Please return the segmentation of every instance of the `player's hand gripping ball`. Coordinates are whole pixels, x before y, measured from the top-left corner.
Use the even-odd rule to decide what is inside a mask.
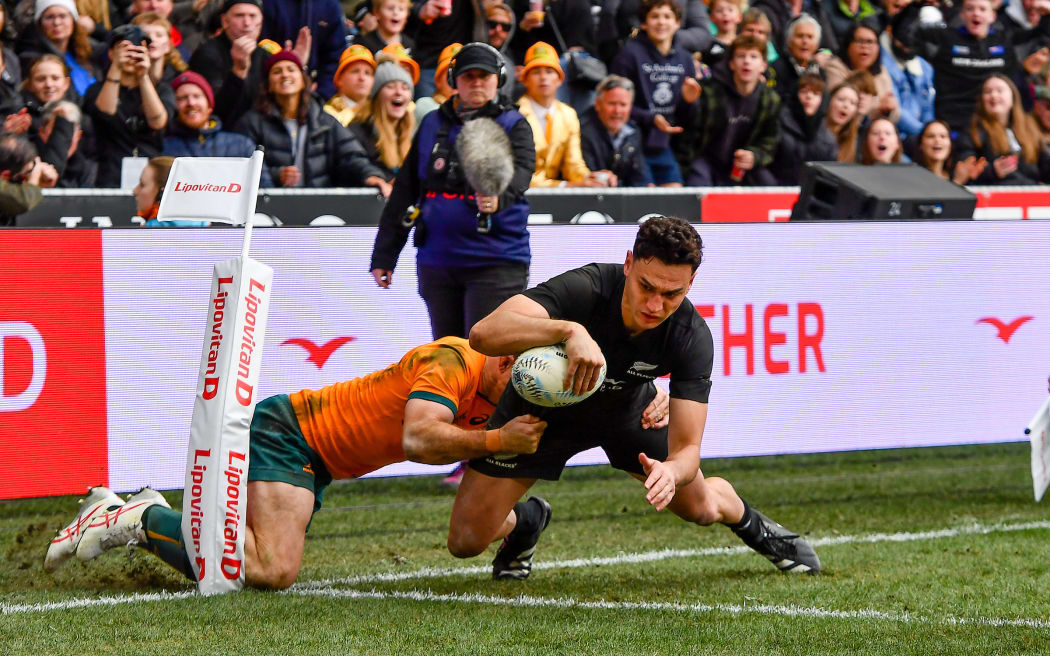
[[[515,360],[511,375],[511,383],[518,394],[531,403],[546,407],[561,407],[571,405],[582,401],[590,396],[601,387],[606,375],[606,365],[602,366],[598,379],[593,388],[578,395],[564,388],[564,382],[569,366],[569,358],[562,344],[535,347],[527,350]]]

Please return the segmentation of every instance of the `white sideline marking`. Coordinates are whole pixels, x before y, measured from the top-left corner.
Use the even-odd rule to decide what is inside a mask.
[[[904,542],[950,538],[956,536],[1040,529],[1050,529],[1050,521],[1035,521],[1015,524],[973,525],[925,532],[834,536],[812,540],[811,544],[815,547],[859,543]],[[302,594],[319,594],[338,585],[353,585],[481,574],[489,574],[491,566],[474,566],[459,568],[423,568],[408,572],[388,572],[298,583],[288,592]],[[611,557],[582,558],[534,563],[533,569],[538,570],[640,563],[680,558],[751,553],[750,549],[744,546],[687,550],[671,549],[620,555]],[[61,610],[139,602],[175,600],[197,596],[194,590],[176,592],[160,592],[75,599],[34,604],[12,604],[0,603],[0,615]],[[950,624],[972,624],[1014,626],[1050,627],[1050,622],[1042,620],[995,620],[955,618],[944,621]],[[881,617],[888,614],[877,611],[863,611],[866,617]],[[611,602],[571,602],[579,606]],[[684,610],[696,609],[700,606],[680,605]],[[340,591],[362,595],[367,593],[355,591]],[[762,606],[748,606],[746,610],[751,611]],[[841,611],[822,611],[832,615]],[[628,608],[625,602],[617,607]],[[722,606],[712,606],[714,611]],[[639,609],[646,604],[637,604]]]
[[[950,538],[958,536],[1039,529],[1050,529],[1050,521],[1035,521],[1015,524],[973,525],[924,532],[835,536],[815,539],[809,542],[815,547],[860,543],[906,542]],[[645,563],[675,558],[684,558],[752,553],[750,547],[741,546],[700,549],[670,549],[647,552],[623,554],[616,556],[533,562],[533,570],[539,570]],[[458,568],[425,568],[404,572],[391,572],[350,576],[341,578],[299,583],[294,586],[298,589],[318,589],[341,585],[355,585],[482,574],[491,572],[491,566],[473,566]]]
[[[191,597],[196,595],[196,591],[189,590],[181,592],[168,592],[138,593],[127,595],[108,596],[93,598],[74,599],[65,601],[34,604],[0,604],[0,615],[14,614],[55,610],[64,610],[87,607],[110,606],[134,602],[164,601]]]
[[[428,591],[388,592],[374,590],[366,591],[347,589],[299,589],[292,592],[298,595],[356,599],[383,600],[397,599],[424,602],[444,602],[523,607],[570,608],[609,610],[634,610],[709,613],[717,612],[735,615],[755,614],[815,619],[878,620],[903,623],[1013,627],[1040,629],[1050,629],[1050,621],[1024,618],[1016,619],[990,618],[965,618],[950,616],[936,618],[906,613],[892,613],[870,609],[843,611],[793,605],[756,604],[752,605],[730,604],[686,604],[674,602],[637,602],[583,601],[570,598],[551,598],[522,595],[509,598],[471,593],[438,594]]]

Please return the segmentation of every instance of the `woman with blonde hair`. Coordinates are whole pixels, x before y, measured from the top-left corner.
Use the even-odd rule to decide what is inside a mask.
[[[1043,143],[1039,129],[1032,117],[1024,112],[1019,92],[1010,79],[996,72],[984,80],[968,130],[959,134],[956,145],[959,159],[974,157],[983,158],[989,163],[973,183],[980,185],[1032,185],[1050,179],[1050,155]]]
[[[392,181],[409,151],[415,126],[412,98],[413,85],[411,75],[395,62],[380,54],[369,102],[361,105],[348,127],[365,149],[370,161],[383,171],[386,181]]]
[[[169,84],[180,73],[187,70],[188,66],[178,51],[172,44],[170,35],[172,27],[171,23],[160,14],[155,12],[144,12],[133,19],[132,24],[140,26],[150,40],[149,48],[150,66],[149,75],[154,84],[162,82]]]
[[[859,110],[860,104],[860,93],[856,87],[848,82],[842,82],[833,88],[829,96],[828,106],[825,119],[828,128],[835,137],[839,149],[838,162],[855,163],[857,156],[857,143],[862,115]]]

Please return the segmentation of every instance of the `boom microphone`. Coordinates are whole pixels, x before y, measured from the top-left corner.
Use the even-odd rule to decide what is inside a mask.
[[[477,118],[466,123],[456,140],[456,148],[467,182],[474,190],[476,195],[487,196],[499,196],[508,188],[514,173],[513,155],[509,138],[503,128],[491,118]],[[491,213],[478,211],[478,232],[487,233],[491,228]]]

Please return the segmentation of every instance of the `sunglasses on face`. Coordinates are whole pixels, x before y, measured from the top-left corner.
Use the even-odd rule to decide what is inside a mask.
[[[497,21],[490,20],[487,21],[488,29],[492,30],[495,29],[500,29],[504,32],[509,32],[511,25],[510,23],[501,22]]]

